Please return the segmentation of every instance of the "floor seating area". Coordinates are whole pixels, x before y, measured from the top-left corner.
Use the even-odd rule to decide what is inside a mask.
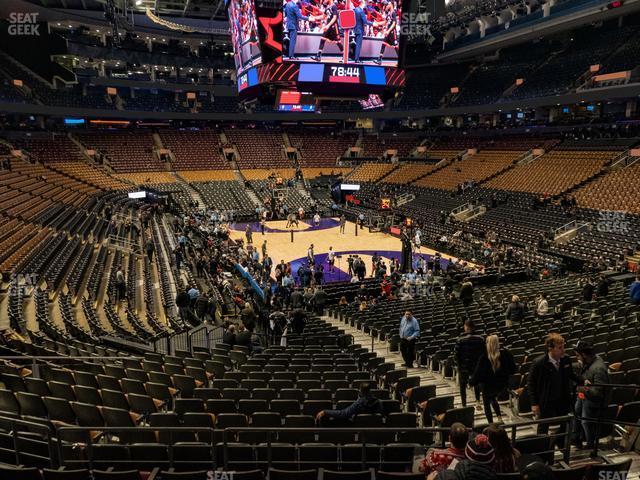
[[[239,215],[255,215],[255,207],[246,192],[244,185],[236,181],[208,181],[206,182],[196,182],[192,183],[192,187],[200,194],[207,207],[219,210],[233,210]]]
[[[252,188],[256,193],[259,199],[263,200],[267,198],[271,198],[275,195],[275,190],[280,190],[279,195],[283,202],[287,206],[290,211],[298,211],[299,208],[303,208],[304,212],[311,212],[312,208],[311,197],[304,195],[294,186],[290,187],[285,184],[274,187],[272,181],[268,180],[251,180],[250,183]]]

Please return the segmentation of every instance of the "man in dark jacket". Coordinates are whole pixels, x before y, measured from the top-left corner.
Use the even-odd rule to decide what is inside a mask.
[[[314,293],[311,287],[307,288],[306,288],[304,293],[303,294],[303,298],[304,304],[306,311],[311,312],[313,311],[313,303]]]
[[[307,315],[302,309],[297,309],[292,311],[291,316],[291,333],[295,335],[302,335],[305,327]]]
[[[178,307],[178,311],[180,316],[183,321],[190,321],[190,298],[186,288],[181,290],[178,294],[176,298],[176,306]]]
[[[571,359],[565,355],[565,340],[559,333],[550,333],[545,340],[546,353],[533,361],[528,379],[528,386],[533,414],[541,419],[567,415],[571,411],[572,403],[572,381],[578,381],[573,371]],[[549,424],[540,424],[538,428],[538,434],[544,434],[548,432]],[[564,431],[566,425],[562,424],[559,433]],[[563,444],[560,439],[558,445]]]
[[[300,290],[299,288],[296,288],[291,295],[290,299],[291,301],[291,305],[292,309],[298,309],[303,307],[304,305],[304,298],[303,294]]]
[[[252,340],[251,342],[252,333],[242,324],[240,324],[238,331],[235,337],[235,345],[243,346],[248,348],[250,353],[252,350]]]
[[[589,302],[593,300],[593,296],[595,292],[595,286],[593,280],[589,279],[587,279],[587,280],[583,287],[582,293],[582,297],[583,301],[588,302]]]
[[[473,302],[473,297],[474,289],[472,284],[469,278],[465,278],[461,285],[459,297],[464,306],[467,307]]]
[[[196,314],[201,321],[205,321],[205,315],[207,314],[209,305],[209,300],[207,296],[202,292],[197,298],[195,302],[195,310]]]
[[[507,327],[511,327],[514,323],[517,325],[524,319],[525,313],[525,307],[517,295],[513,295],[511,301],[511,302],[508,306],[505,314],[507,318]]]
[[[608,296],[609,292],[610,281],[603,275],[601,274],[598,279],[598,282],[596,288],[596,295],[598,298],[602,298]]]
[[[241,320],[243,325],[247,326],[248,329],[252,330],[255,325],[257,317],[255,312],[251,304],[247,302],[244,307],[240,314]]]
[[[327,299],[327,295],[322,287],[318,286],[314,294],[313,298],[313,302],[315,306],[316,312],[318,315],[322,315]]]
[[[235,324],[230,324],[227,329],[223,335],[223,340],[222,338],[223,343],[231,346],[235,345],[236,341],[236,329]]]
[[[458,369],[458,374],[462,404],[466,408],[466,391],[470,376],[473,373],[480,358],[486,351],[485,342],[483,337],[474,333],[475,325],[471,319],[467,319],[464,324],[464,333],[457,341],[455,346],[454,359]],[[480,402],[480,390],[479,385],[475,385],[474,391],[476,402]]]
[[[369,383],[362,383],[360,387],[359,397],[356,401],[344,409],[338,410],[322,410],[317,414],[316,418],[319,422],[324,417],[340,419],[349,419],[359,414],[382,414],[383,412],[382,406],[379,399],[372,395],[370,385]]]
[[[145,248],[149,261],[152,261],[153,257],[154,250],[154,246],[153,242],[150,237],[145,244]]]
[[[601,418],[602,408],[608,406],[610,397],[609,392],[602,387],[588,385],[610,383],[606,364],[600,356],[595,354],[593,346],[586,342],[580,341],[576,348],[578,359],[582,365],[581,374],[581,383],[585,385],[577,387],[578,395],[574,409],[576,417],[582,417],[582,420],[575,422],[573,433],[574,445],[582,446],[582,439],[586,440],[586,449],[593,449],[596,438],[596,430],[597,424],[584,420],[584,418]]]

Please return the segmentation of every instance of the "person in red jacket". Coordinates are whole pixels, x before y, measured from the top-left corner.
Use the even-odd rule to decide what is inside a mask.
[[[461,423],[456,422],[450,426],[449,438],[450,446],[445,449],[429,449],[426,454],[420,465],[419,470],[428,476],[434,472],[439,472],[447,469],[454,460],[461,461],[465,458],[465,447],[469,437],[469,433],[466,427]]]

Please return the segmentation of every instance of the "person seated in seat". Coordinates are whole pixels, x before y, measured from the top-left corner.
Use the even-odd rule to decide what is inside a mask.
[[[228,323],[226,328],[227,328],[224,334],[223,333],[223,337],[222,341],[226,344],[232,346],[236,343],[236,328],[235,324],[232,323]]]
[[[365,382],[360,385],[360,390],[358,399],[346,408],[339,410],[322,410],[317,414],[316,419],[319,423],[323,417],[339,419],[350,419],[359,414],[383,414],[382,406],[380,400],[375,397],[371,391],[371,385]]]
[[[505,429],[500,426],[495,424],[491,424],[482,432],[488,437],[489,441],[495,452],[494,470],[499,474],[517,473],[517,468],[516,462],[521,455],[519,451],[513,447]]]
[[[243,346],[248,348],[250,353],[252,351],[251,332],[245,325],[244,323],[240,323],[238,328],[238,332],[235,337],[235,345]]]
[[[465,449],[465,460],[450,463],[449,468],[438,473],[433,473],[428,476],[426,480],[493,480],[497,478],[494,466],[495,456],[495,452],[486,435],[479,434],[467,442]]]
[[[469,437],[469,433],[467,429],[462,423],[456,422],[451,425],[449,435],[450,446],[445,449],[432,448],[428,450],[420,465],[419,470],[428,476],[434,472],[439,472],[447,469],[454,460],[461,461],[465,459],[465,447]]]

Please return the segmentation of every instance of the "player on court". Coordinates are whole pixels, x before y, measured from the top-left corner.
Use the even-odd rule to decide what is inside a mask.
[[[335,252],[333,251],[331,246],[330,245],[329,250],[329,251],[327,255],[327,259],[329,266],[329,270],[332,274],[334,270],[335,256]]]
[[[314,245],[312,244],[311,244],[310,245],[307,252],[307,259],[309,263],[310,266],[316,265],[315,264]]]
[[[287,222],[286,227],[287,228],[291,227],[295,225],[296,228],[299,227],[299,222],[297,218],[295,213],[290,213],[287,218]]]
[[[312,56],[311,59],[315,61],[321,61],[323,50],[326,42],[335,43],[342,54],[344,48],[338,27],[338,10],[334,0],[325,0],[324,3],[325,7],[323,19],[325,23],[322,27],[322,36],[320,40],[318,52],[316,56]]]
[[[393,1],[389,1],[384,8],[386,29],[384,31],[384,37],[378,58],[373,61],[377,64],[381,64],[387,46],[397,51],[398,47],[397,34],[397,25],[398,25],[396,8]]]

